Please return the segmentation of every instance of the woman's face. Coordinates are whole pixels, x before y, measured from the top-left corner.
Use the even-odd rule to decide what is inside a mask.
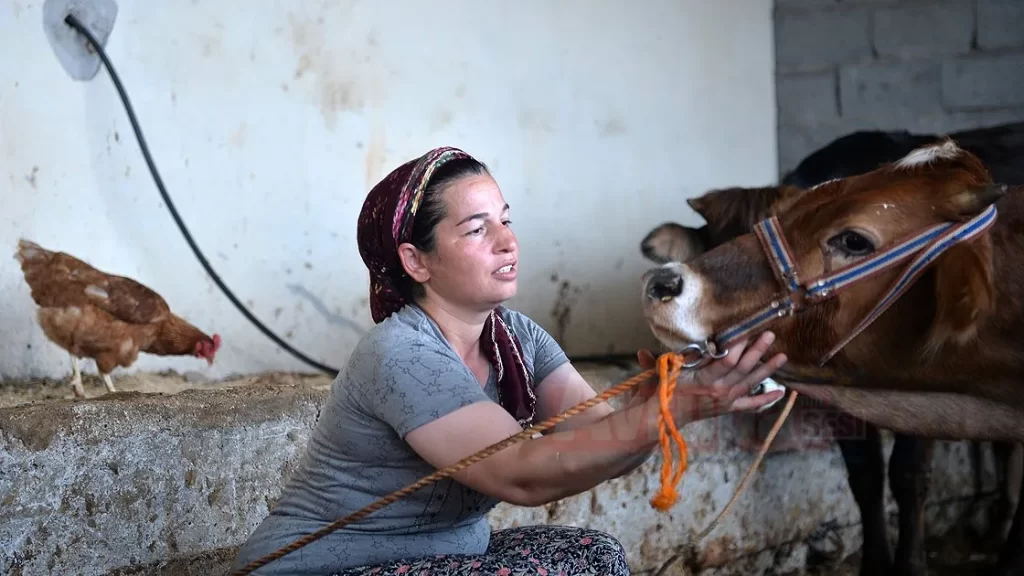
[[[435,249],[430,253],[418,253],[422,276],[413,275],[414,279],[424,284],[429,298],[440,298],[457,305],[481,311],[489,311],[499,304],[515,296],[517,290],[518,244],[510,225],[509,209],[495,180],[488,173],[464,177],[455,181],[441,191],[446,213],[435,229]]]

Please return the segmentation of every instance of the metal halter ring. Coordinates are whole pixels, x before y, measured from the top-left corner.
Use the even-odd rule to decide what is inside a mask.
[[[679,355],[685,357],[686,351],[695,351],[698,357],[695,361],[683,361],[683,367],[688,369],[698,367],[706,363],[709,359],[714,360],[724,358],[728,353],[727,349],[719,353],[715,351],[715,345],[706,339],[705,342],[688,344],[678,351]]]

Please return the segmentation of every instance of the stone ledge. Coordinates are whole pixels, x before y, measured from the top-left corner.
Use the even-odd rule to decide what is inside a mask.
[[[16,575],[42,573],[105,574],[117,569],[122,574],[188,574],[221,570],[230,554],[266,515],[302,451],[327,392],[302,386],[255,385],[223,390],[187,391],[174,395],[119,394],[86,401],[62,401],[0,409],[0,495],[0,573]],[[725,505],[751,460],[753,449],[736,441],[754,427],[749,419],[708,421],[688,427],[684,436],[695,446],[680,489],[681,501],[665,515],[652,510],[648,502],[657,487],[661,458],[654,457],[631,475],[605,483],[595,490],[542,507],[523,508],[502,504],[489,515],[494,529],[534,523],[587,526],[612,533],[621,540],[636,571],[653,570],[711,521]],[[717,574],[757,574],[803,562],[809,541],[826,525],[857,526],[856,508],[846,486],[846,471],[835,447],[798,450],[799,442],[769,456],[724,522],[700,545],[701,553],[693,561]],[[958,443],[939,446],[933,468],[933,499],[966,498],[972,484],[967,445]],[[845,530],[842,535],[847,550],[855,550],[858,530]],[[952,520],[937,517],[929,528],[943,531]],[[769,426],[775,415],[764,415]]]

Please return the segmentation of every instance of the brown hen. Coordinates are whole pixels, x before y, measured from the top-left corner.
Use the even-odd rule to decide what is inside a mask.
[[[109,392],[116,392],[109,374],[116,366],[128,367],[135,362],[140,351],[163,356],[189,355],[206,359],[211,366],[221,343],[219,335],[209,336],[171,312],[165,300],[157,293],[132,279],[105,273],[66,253],[47,250],[35,243],[21,239],[15,257],[20,263],[33,300],[39,305],[38,320],[43,331],[49,339],[70,353],[73,373],[70,383],[76,397],[84,397],[79,362],[79,358],[93,358]]]

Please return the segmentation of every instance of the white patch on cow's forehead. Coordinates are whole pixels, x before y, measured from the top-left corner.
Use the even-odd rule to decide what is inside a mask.
[[[835,178],[828,180],[815,185],[807,190],[812,191],[832,183],[839,181],[842,178]]]
[[[953,159],[961,154],[961,149],[952,141],[946,141],[941,144],[924,147],[913,150],[894,165],[898,168],[909,168],[929,164],[939,159],[949,160]]]

